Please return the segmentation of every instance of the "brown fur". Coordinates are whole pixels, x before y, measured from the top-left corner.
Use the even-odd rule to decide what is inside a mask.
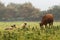
[[[53,25],[53,14],[47,14],[43,16],[42,19],[41,24],[40,22],[40,27],[44,25],[45,25],[46,28],[47,24],[49,24],[49,26]]]

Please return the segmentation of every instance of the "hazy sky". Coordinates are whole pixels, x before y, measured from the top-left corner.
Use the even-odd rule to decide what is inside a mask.
[[[34,6],[37,8],[41,9],[42,10],[46,10],[50,7],[54,6],[55,5],[60,5],[60,0],[1,0],[5,5],[10,3],[11,2],[16,3],[20,3],[31,2],[33,5]]]

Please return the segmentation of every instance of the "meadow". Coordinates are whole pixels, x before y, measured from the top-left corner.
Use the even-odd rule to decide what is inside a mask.
[[[54,26],[51,27],[53,28],[48,28],[48,27],[44,29],[41,29],[39,26],[39,22],[26,22],[27,24],[26,28],[22,29],[21,26],[22,23],[25,23],[21,21],[22,22],[16,21],[18,22],[0,22],[0,40],[60,40],[60,22],[54,22]],[[9,27],[14,24],[15,24],[17,28],[16,28],[12,30],[5,30],[5,28]]]

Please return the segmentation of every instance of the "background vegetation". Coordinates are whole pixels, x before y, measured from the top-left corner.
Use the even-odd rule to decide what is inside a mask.
[[[42,11],[41,10],[41,9],[36,8],[30,3],[19,4],[11,3],[6,6],[2,3],[0,1],[0,21],[40,21],[42,16],[47,13],[51,13],[55,15],[54,16],[55,21],[60,21],[60,5],[56,5],[52,7],[51,6],[48,10]]]

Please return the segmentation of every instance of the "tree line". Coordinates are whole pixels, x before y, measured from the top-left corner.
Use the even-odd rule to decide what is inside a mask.
[[[40,21],[43,15],[47,13],[51,13],[55,15],[54,16],[55,21],[59,21],[60,19],[60,5],[56,5],[50,8],[46,11],[41,11],[40,9],[36,8],[30,3],[19,4],[11,3],[6,6],[2,3],[0,1],[0,21]]]

